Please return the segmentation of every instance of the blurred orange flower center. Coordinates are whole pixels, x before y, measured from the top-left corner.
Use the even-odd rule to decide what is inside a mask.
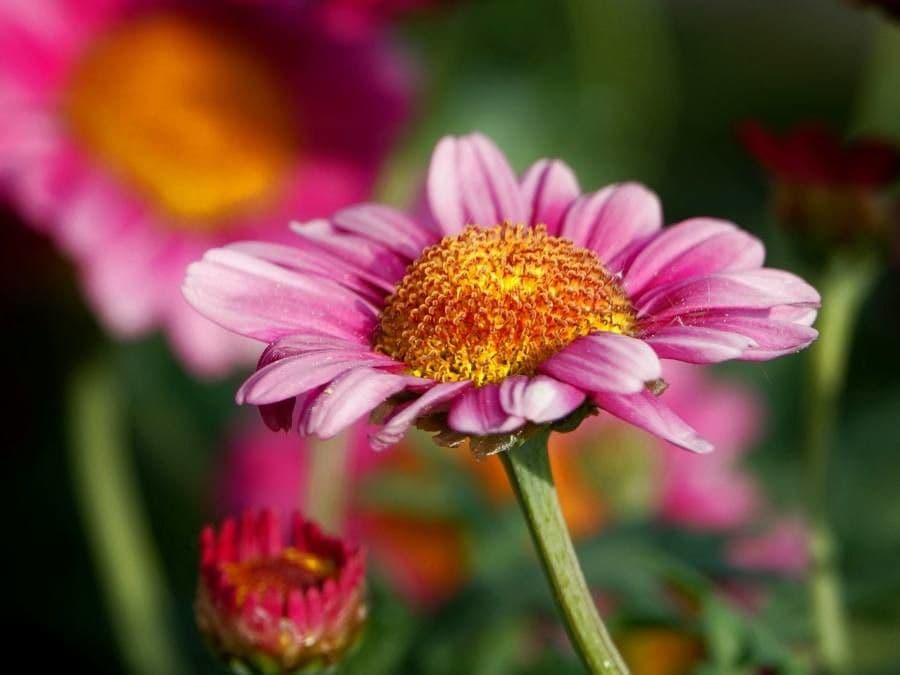
[[[616,278],[607,271],[594,253],[565,239],[548,235],[544,226],[531,227],[506,223],[487,229],[469,225],[460,235],[448,237],[428,249],[414,262],[387,301],[376,338],[377,349],[405,363],[410,374],[444,382],[471,380],[478,386],[498,382],[511,375],[533,374],[541,363],[574,340],[596,331],[628,333],[635,322],[634,310]]]
[[[296,153],[295,133],[285,89],[267,62],[242,41],[217,26],[171,12],[150,14],[119,26],[91,47],[74,69],[64,100],[64,113],[76,137],[98,158],[182,229],[206,231],[221,228],[224,221],[256,210],[274,197]]]
[[[223,570],[227,580],[237,589],[237,600],[240,605],[250,593],[264,594],[267,590],[276,590],[285,595],[292,590],[308,588],[335,574],[336,568],[332,561],[289,546],[276,557],[263,557],[224,565]]]

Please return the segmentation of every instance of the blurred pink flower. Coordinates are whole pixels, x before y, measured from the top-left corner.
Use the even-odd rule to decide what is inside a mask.
[[[665,360],[662,373],[669,384],[667,395],[671,409],[717,447],[715,452],[701,456],[685,452],[661,439],[640,435],[627,425],[606,414],[586,419],[575,432],[550,436],[551,463],[563,510],[574,537],[596,534],[608,521],[648,517],[698,530],[723,531],[740,529],[758,516],[763,501],[757,479],[739,463],[761,434],[764,417],[763,405],[752,390],[725,379],[715,378],[704,370]],[[513,496],[499,460],[492,458],[471,464],[487,490],[498,501],[511,501]]]
[[[687,422],[717,447],[716,452],[701,458],[667,445],[662,454],[663,462],[660,514],[665,520],[686,526],[709,530],[726,530],[744,525],[755,515],[760,504],[760,491],[756,479],[739,464],[744,455],[761,436],[764,416],[761,402],[750,389],[724,380],[718,380],[698,371],[673,362],[666,362],[665,375],[671,383],[670,406]]]
[[[777,518],[769,529],[753,535],[746,536],[733,542],[729,551],[729,560],[736,566],[756,571],[798,576],[806,573],[810,562],[809,533],[806,523],[798,516]]]
[[[409,72],[375,34],[348,42],[325,24],[284,4],[137,0],[5,0],[0,6],[0,184],[20,210],[77,262],[88,299],[109,331],[119,337],[137,336],[157,327],[165,330],[175,351],[197,373],[215,374],[259,351],[250,343],[201,318],[184,302],[179,289],[186,265],[210,248],[238,239],[282,239],[289,219],[321,216],[368,196],[380,164],[408,111]]]
[[[368,480],[382,470],[397,471],[413,476],[422,472],[423,464],[411,447],[402,444],[391,454],[372,454],[366,439],[366,429],[358,426],[343,436],[348,465],[347,475],[340,489],[344,495],[342,532],[362,542],[393,585],[404,597],[415,604],[429,606],[447,597],[461,585],[466,575],[466,548],[462,528],[456,523],[446,519],[390,510],[366,502],[360,492]],[[280,512],[289,512],[297,507],[308,508],[310,443],[294,435],[273,434],[259,424],[242,430],[231,439],[230,447],[216,475],[214,488],[217,511],[222,514],[267,508]]]
[[[443,138],[434,149],[426,183],[430,217],[416,219],[386,206],[365,204],[339,211],[332,218],[295,227],[296,246],[241,243],[211,250],[188,270],[183,293],[200,312],[236,333],[268,343],[257,370],[238,391],[238,401],[259,406],[269,426],[328,438],[380,408],[384,421],[372,438],[373,447],[393,446],[421,417],[445,414],[446,428],[467,436],[505,435],[530,423],[549,424],[567,417],[587,401],[625,421],[681,447],[701,453],[713,449],[659,397],[662,357],[700,364],[736,359],[763,361],[799,351],[814,341],[819,293],[800,278],[786,271],[763,267],[765,249],[760,241],[727,221],[696,217],[664,229],[659,199],[638,184],[618,184],[583,196],[573,172],[559,160],[539,160],[520,179],[491,140],[477,134]]]

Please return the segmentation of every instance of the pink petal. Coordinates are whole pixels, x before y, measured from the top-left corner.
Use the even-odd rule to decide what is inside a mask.
[[[741,358],[747,350],[756,346],[756,342],[747,336],[725,330],[719,330],[702,326],[674,325],[665,327],[655,334],[642,338],[651,345],[659,357],[701,364],[714,363]]]
[[[321,250],[357,269],[365,270],[391,283],[395,282],[402,277],[406,270],[408,260],[386,246],[367,237],[343,233],[326,220],[314,220],[303,223],[291,223],[290,227],[292,231],[304,240],[304,244],[316,250]]]
[[[695,218],[667,228],[652,239],[633,260],[624,276],[623,284],[632,297],[637,297],[645,290],[697,276],[720,272],[755,269],[762,266],[765,253],[762,243],[756,238],[726,221],[704,218]]]
[[[580,196],[580,188],[574,172],[563,162],[558,160],[542,159],[530,167],[522,179],[521,189],[524,201],[531,210],[530,225],[545,224],[550,235],[558,234],[563,217],[570,204]]]
[[[394,284],[362,268],[357,267],[331,255],[325,251],[300,249],[294,246],[258,241],[245,241],[228,244],[224,248],[257,258],[303,274],[312,274],[335,281],[375,302],[381,304],[385,296],[393,291]]]
[[[247,403],[257,405],[275,403],[295,396],[329,382],[346,371],[361,366],[393,366],[394,362],[380,354],[357,351],[322,350],[283,358],[262,367],[247,379],[235,395],[238,404]]]
[[[717,328],[742,335],[753,341],[753,345],[744,351],[740,359],[754,361],[769,360],[776,357],[797,352],[809,346],[818,337],[818,331],[803,323],[793,323],[760,316],[737,316],[715,315],[703,320],[703,325],[711,329]]]
[[[358,367],[345,372],[334,379],[318,396],[305,413],[301,426],[303,436],[314,434],[323,439],[331,438],[369,413],[391,396],[403,390],[413,383],[422,383],[420,379],[365,367]]]
[[[600,191],[581,197],[572,204],[563,222],[560,234],[579,245],[593,250],[603,263],[607,263],[634,242],[639,241],[654,233],[662,226],[661,204],[655,194],[635,182],[609,186]]]
[[[427,413],[436,407],[455,397],[462,391],[471,386],[470,381],[461,381],[459,382],[441,383],[437,384],[413,401],[400,409],[389,418],[381,429],[370,438],[370,445],[377,450],[386,448],[398,443],[418,417]]]
[[[202,260],[189,266],[182,290],[187,301],[209,319],[241,335],[270,343],[289,333],[317,333],[354,340],[367,340],[377,322],[378,310],[355,293],[336,282],[318,277],[299,274],[231,249],[214,249],[207,252]]]
[[[728,272],[693,278],[657,289],[645,295],[637,304],[639,317],[646,317],[653,321],[676,317],[694,312],[709,312],[713,310],[744,310],[768,309],[781,305],[798,305],[809,308],[817,307],[821,301],[818,292],[799,277],[784,271],[766,268],[756,270]]]
[[[586,395],[582,390],[544,375],[538,375],[533,377],[519,376],[507,378],[499,385],[499,402],[507,414],[540,424],[558,420],[568,415],[584,402]]]
[[[712,451],[713,447],[710,443],[698,436],[696,432],[655,396],[647,390],[637,394],[625,395],[606,393],[595,393],[592,398],[599,407],[621,419],[678,446],[694,452],[703,453]]]
[[[410,260],[418,258],[424,248],[438,241],[438,236],[404,214],[394,209],[376,204],[363,204],[344,209],[333,216],[332,221],[338,228],[370,239],[402,255]]]
[[[662,374],[661,365],[654,351],[642,340],[609,332],[598,332],[578,339],[546,361],[539,369],[543,373],[588,392],[603,391],[623,394],[636,393],[643,390],[646,383],[660,378]]]
[[[500,400],[500,386],[496,384],[490,384],[482,387],[469,389],[454,400],[449,412],[447,421],[450,428],[463,434],[484,435],[506,433],[521,427],[525,421],[524,417],[512,416],[504,410]]]
[[[517,179],[503,154],[492,141],[479,133],[461,137],[444,137],[437,145],[433,154],[427,180],[427,196],[432,215],[444,234],[456,235],[469,223],[491,228],[506,221],[524,223],[527,217],[527,209],[519,188]]]

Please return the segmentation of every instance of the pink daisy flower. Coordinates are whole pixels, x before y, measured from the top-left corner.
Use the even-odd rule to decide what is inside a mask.
[[[664,403],[660,357],[705,364],[731,359],[766,360],[807,347],[818,335],[811,326],[820,300],[817,291],[794,274],[763,267],[763,244],[729,222],[699,217],[663,229],[659,199],[640,184],[619,184],[582,196],[573,172],[559,160],[539,160],[519,180],[496,145],[478,134],[442,140],[435,149],[427,179],[428,217],[415,218],[381,205],[361,205],[338,212],[332,218],[296,226],[297,246],[244,242],[212,250],[189,268],[183,292],[202,314],[237,333],[268,343],[258,368],[238,392],[238,402],[258,405],[270,427],[329,437],[377,409],[381,425],[370,441],[376,449],[393,445],[421,417],[459,434],[477,436],[513,433],[527,425],[561,421],[585,405],[594,406],[684,448],[703,453],[713,448]]]
[[[305,668],[334,664],[349,652],[360,636],[367,614],[365,598],[365,563],[362,551],[342,539],[325,534],[317,525],[296,512],[283,523],[275,513],[246,511],[240,519],[228,518],[217,527],[206,526],[201,533],[199,581],[195,607],[198,626],[215,650],[230,664],[241,663],[252,672],[298,673]],[[290,534],[286,541],[282,532],[289,523]]]
[[[288,217],[313,218],[367,197],[381,162],[408,109],[408,75],[375,34],[351,42],[334,35],[325,23],[285,4],[171,0],[9,0],[0,7],[0,184],[19,209],[76,261],[89,301],[106,327],[117,337],[133,337],[161,327],[184,362],[199,373],[218,373],[252,353],[251,344],[206,321],[183,302],[179,289],[185,266],[209,248],[245,238],[281,239]]]

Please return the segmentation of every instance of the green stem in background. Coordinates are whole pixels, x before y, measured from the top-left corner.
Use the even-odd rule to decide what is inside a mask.
[[[176,675],[187,672],[178,661],[176,647],[168,632],[167,619],[171,614],[171,607],[139,498],[138,486],[123,437],[122,418],[122,397],[111,369],[100,364],[91,364],[80,369],[74,374],[68,392],[68,427],[71,469],[76,499],[97,570],[97,577],[104,594],[112,626],[130,672],[140,675]]]
[[[810,579],[810,590],[820,659],[827,672],[843,672],[849,667],[850,653],[845,619],[841,598],[840,578],[837,570],[835,544],[828,517],[828,476],[829,452],[834,436],[840,394],[843,389],[852,334],[861,305],[873,283],[878,267],[874,259],[869,257],[838,257],[834,259],[819,286],[822,297],[822,308],[816,325],[821,335],[810,350],[810,397],[809,426],[807,432],[808,494],[811,523],[811,545],[812,567]]]
[[[596,675],[627,675],[628,670],[601,620],[579,564],[562,512],[551,473],[547,445],[549,430],[543,430],[524,440],[522,444],[499,454],[526,520],[542,564],[572,643],[589,672]]]
[[[888,135],[896,140],[900,138],[900,59],[900,27],[888,20],[879,21],[871,40],[871,50],[868,64],[859,95],[856,117],[855,131],[879,135]]]
[[[309,469],[307,473],[306,484],[301,487],[306,496],[301,495],[299,506],[306,516],[315,521],[328,531],[341,532],[344,521],[347,498],[346,490],[347,478],[346,466],[351,442],[350,432],[344,432],[333,438],[325,440],[309,440]]]

